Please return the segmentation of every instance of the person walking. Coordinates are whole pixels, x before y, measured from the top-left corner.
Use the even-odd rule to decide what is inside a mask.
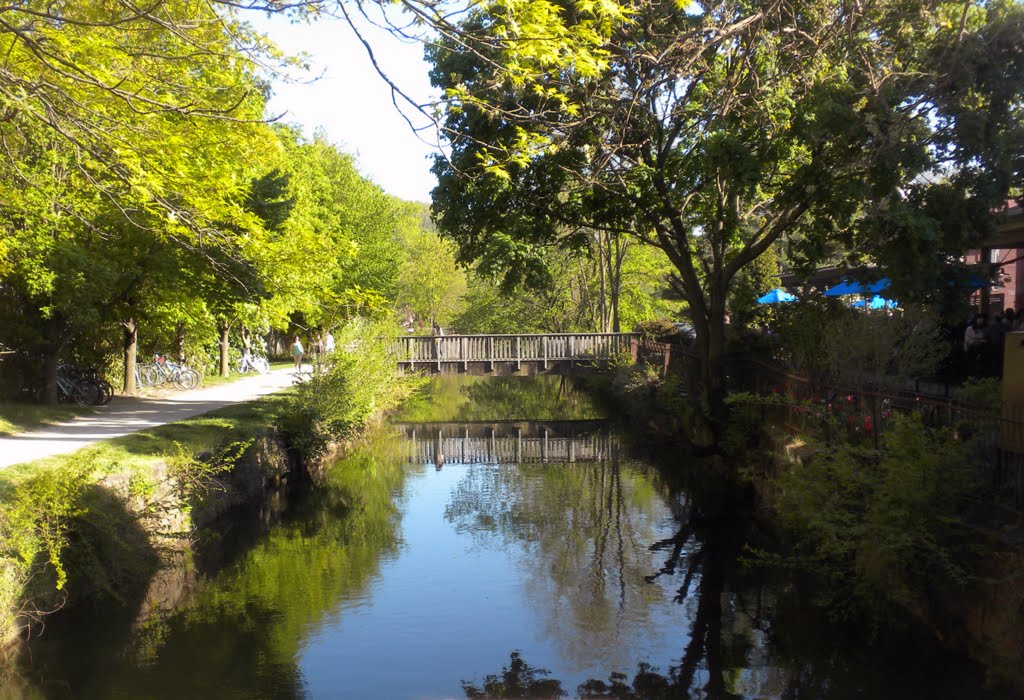
[[[302,359],[304,352],[302,344],[297,334],[294,338],[291,348],[291,353],[295,361],[295,366],[296,372],[301,372]]]

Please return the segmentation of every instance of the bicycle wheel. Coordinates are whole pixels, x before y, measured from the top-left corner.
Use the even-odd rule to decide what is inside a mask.
[[[71,384],[69,394],[71,400],[80,405],[97,405],[102,397],[102,392],[99,386],[95,381],[83,379]]]
[[[253,360],[252,366],[261,374],[265,374],[270,370],[269,363],[266,359],[261,357],[258,357]]]
[[[195,387],[198,383],[198,373],[193,370],[186,368],[179,368],[173,378],[174,383],[177,388],[183,390],[189,390]]]
[[[101,395],[99,405],[106,405],[111,401],[114,391],[112,385],[105,380],[98,379],[95,380],[101,391]]]
[[[141,386],[152,386],[160,382],[160,376],[159,372],[155,366],[147,363],[148,364],[142,364],[137,366],[138,373],[137,377]]]

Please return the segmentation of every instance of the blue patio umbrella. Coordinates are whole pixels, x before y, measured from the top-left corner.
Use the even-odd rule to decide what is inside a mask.
[[[823,296],[834,297],[856,294],[864,294],[869,293],[876,294],[888,288],[891,284],[890,278],[883,278],[873,283],[867,284],[855,281],[844,280],[840,284],[825,291]]]
[[[780,288],[776,288],[757,299],[757,303],[762,304],[789,302],[796,301],[797,297]]]
[[[851,304],[851,307],[860,308],[866,307],[870,309],[895,308],[898,306],[898,302],[894,300],[889,300],[877,295],[875,295],[869,299],[863,299],[856,301]]]

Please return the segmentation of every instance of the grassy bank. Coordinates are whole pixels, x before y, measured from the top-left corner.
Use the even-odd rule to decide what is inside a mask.
[[[190,529],[189,510],[255,436],[275,431],[293,405],[295,391],[288,391],[104,442],[68,455],[61,455],[0,471],[0,639],[10,642],[48,612],[64,604],[70,595],[82,595],[99,591],[118,596],[126,586],[140,585],[159,563],[162,547],[175,547],[174,539],[184,537]]]
[[[188,551],[195,523],[223,510],[210,502],[237,502],[262,496],[265,484],[285,475],[291,466],[286,450],[313,464],[330,454],[332,445],[358,434],[374,416],[394,408],[415,390],[416,381],[395,377],[395,364],[380,328],[355,324],[337,334],[341,348],[305,383],[270,396],[104,442],[69,455],[53,457],[0,471],[0,640],[10,642],[52,610],[81,597],[101,593],[128,601],[146,585],[167,553]]]
[[[93,409],[88,407],[69,404],[54,406],[47,406],[17,401],[2,401],[0,405],[0,437],[13,435],[74,418],[75,416],[90,413]]]

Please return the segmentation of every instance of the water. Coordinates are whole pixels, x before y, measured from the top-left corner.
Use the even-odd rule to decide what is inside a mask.
[[[323,488],[297,498],[280,521],[256,537],[217,547],[228,554],[181,572],[190,592],[173,611],[139,616],[137,611],[107,607],[54,618],[46,634],[32,644],[20,693],[52,698],[472,698],[502,681],[525,697],[550,697],[558,689],[573,697],[582,683],[591,698],[607,692],[613,672],[641,688],[633,697],[983,698],[975,670],[920,641],[912,648],[853,644],[818,615],[798,588],[738,564],[748,524],[724,497],[683,491],[651,463],[636,456],[588,400],[555,379],[446,379],[332,467]]]

